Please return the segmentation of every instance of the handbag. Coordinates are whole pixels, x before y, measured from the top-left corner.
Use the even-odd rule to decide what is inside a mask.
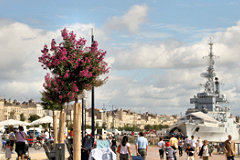
[[[178,144],[176,143],[174,143],[174,146],[177,150],[178,148]]]
[[[121,145],[118,145],[117,150],[116,152],[120,154],[121,149]]]

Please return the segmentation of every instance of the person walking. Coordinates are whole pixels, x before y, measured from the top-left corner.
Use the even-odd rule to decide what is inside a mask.
[[[163,141],[163,137],[160,137],[160,141],[158,143],[159,150],[160,158],[161,159],[165,158],[164,157],[164,150],[165,142]]]
[[[196,148],[197,153],[199,153],[203,145],[202,141],[200,137],[198,137],[197,144],[197,150]]]
[[[27,138],[27,136],[25,132],[24,131],[23,127],[21,126],[20,125],[18,129],[20,130],[16,133],[16,148],[15,150],[18,156],[18,160],[20,160],[20,158],[23,160],[24,158],[24,156],[26,152],[25,141]]]
[[[228,138],[224,143],[224,149],[227,159],[228,160],[234,160],[235,158],[235,142],[232,141],[232,136],[230,135],[229,134]]]
[[[72,127],[69,133],[69,137],[72,138],[73,138],[73,129]]]
[[[174,160],[174,156],[176,151],[172,148],[170,142],[166,142],[166,146],[165,150],[166,154],[166,160]]]
[[[190,142],[191,146],[195,151],[196,149],[197,144],[196,140],[195,140],[193,135],[192,134]]]
[[[11,145],[11,142],[9,141],[7,141],[5,147],[5,156],[7,160],[10,160],[11,158],[11,154],[13,149]]]
[[[118,147],[117,151],[120,155],[120,160],[129,160],[129,156],[131,160],[131,156],[130,145],[128,142],[128,137],[126,136],[124,136],[122,140],[120,145]]]
[[[16,139],[15,134],[13,128],[10,128],[9,138],[11,147],[13,148],[15,141],[15,137]]]
[[[94,143],[94,139],[92,135],[88,134],[83,138],[81,153],[81,160],[88,160],[89,156],[90,153],[93,147]]]
[[[203,144],[199,152],[200,159],[201,158],[204,160],[209,160],[210,158],[208,157],[211,157],[212,150],[211,149],[210,145],[209,145],[207,140],[204,140]]]
[[[187,154],[187,160],[194,160],[195,151],[194,148],[192,148],[190,144],[187,144],[187,149],[185,151]]]
[[[143,159],[143,160],[147,160],[146,159],[148,148],[148,141],[144,136],[143,132],[141,132],[140,131],[139,136],[136,140],[135,145],[136,149],[136,153],[137,155],[141,155]]]
[[[181,157],[183,153],[183,148],[184,142],[183,144],[183,139],[184,138],[180,137],[178,139],[178,144],[179,156]]]
[[[111,142],[111,148],[114,153],[116,153],[117,143],[115,137],[113,135]]]
[[[174,155],[174,160],[177,160],[176,153],[178,151],[176,151],[178,148],[178,141],[176,137],[175,137],[173,133],[172,136],[170,139],[170,143],[171,147],[175,150]]]
[[[44,132],[44,140],[46,143],[49,139],[50,138],[49,133],[47,127]]]

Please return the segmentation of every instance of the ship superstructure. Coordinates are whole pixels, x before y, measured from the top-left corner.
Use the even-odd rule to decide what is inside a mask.
[[[199,93],[192,98],[190,98],[190,103],[195,105],[195,108],[190,108],[186,111],[186,115],[180,119],[176,125],[172,128],[170,132],[177,130],[181,131],[184,135],[189,137],[193,135],[211,141],[222,141],[226,140],[228,135],[231,134],[234,140],[239,140],[239,131],[233,117],[230,112],[230,108],[228,107],[228,103],[225,95],[220,93],[220,84],[215,72],[214,67],[214,60],[215,56],[213,53],[213,44],[210,40],[209,46],[210,46],[209,56],[203,58],[207,58],[208,64],[207,71],[201,74],[201,76],[207,79],[206,83],[202,85],[204,87],[204,91]]]

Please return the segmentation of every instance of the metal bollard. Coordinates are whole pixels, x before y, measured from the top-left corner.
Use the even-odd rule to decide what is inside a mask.
[[[59,144],[56,144],[56,149],[55,147],[56,155],[56,160],[65,160],[65,144],[63,143]]]

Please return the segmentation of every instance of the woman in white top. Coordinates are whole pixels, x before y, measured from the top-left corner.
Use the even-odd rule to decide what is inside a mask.
[[[120,147],[118,149],[120,152],[120,160],[129,160],[129,155],[131,158],[130,145],[128,142],[128,137],[126,136],[124,136],[121,143],[118,147]]]
[[[198,137],[197,144],[197,152],[201,152],[200,151],[203,145],[202,141],[200,137]]]

